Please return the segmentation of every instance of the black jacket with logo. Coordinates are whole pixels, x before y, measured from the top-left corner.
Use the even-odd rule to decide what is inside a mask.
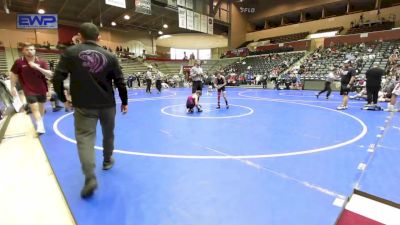
[[[54,89],[62,102],[67,101],[64,92],[64,87],[63,82],[70,74],[70,91],[72,99],[72,103],[74,107],[83,108],[105,108],[115,106],[114,90],[113,85],[117,88],[123,105],[127,105],[127,91],[126,86],[121,68],[116,57],[112,54],[98,45],[93,41],[85,41],[87,42],[70,47],[64,51],[56,68],[53,79]]]

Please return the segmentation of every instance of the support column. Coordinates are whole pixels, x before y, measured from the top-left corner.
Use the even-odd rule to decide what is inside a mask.
[[[264,25],[264,29],[269,29],[270,28],[268,22],[267,18],[266,20],[265,18]]]
[[[304,12],[301,12],[300,15],[300,22],[304,22],[306,20]]]
[[[375,0],[375,9],[380,10],[382,0]]]

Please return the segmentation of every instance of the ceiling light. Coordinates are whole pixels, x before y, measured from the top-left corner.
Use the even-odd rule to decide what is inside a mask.
[[[130,18],[130,16],[129,15],[125,15],[124,18],[125,20],[129,20]]]
[[[162,35],[164,36],[160,36],[159,39],[166,39],[172,37],[171,35]]]
[[[158,31],[158,34],[161,35],[164,33],[162,31]]]
[[[163,27],[163,28],[167,29],[165,28],[168,28],[168,24],[164,24]]]
[[[116,22],[112,21],[111,24],[112,26],[116,26],[117,25]]]
[[[4,2],[4,9],[6,14],[9,14],[10,12],[10,11],[7,5],[7,2]]]
[[[40,14],[44,14],[45,12],[45,10],[43,9],[39,9],[38,12]]]

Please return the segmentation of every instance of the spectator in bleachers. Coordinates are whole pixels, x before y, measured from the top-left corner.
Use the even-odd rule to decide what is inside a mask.
[[[390,55],[389,59],[390,65],[392,65],[396,64],[399,58],[398,54],[398,50],[396,50]]]

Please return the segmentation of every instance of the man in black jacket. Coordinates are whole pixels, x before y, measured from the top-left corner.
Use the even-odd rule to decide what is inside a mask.
[[[374,63],[374,66],[366,72],[366,81],[367,97],[368,101],[367,105],[364,106],[364,108],[369,109],[378,109],[381,108],[377,106],[378,98],[378,94],[381,87],[382,76],[384,75],[384,70],[378,67],[378,63]]]
[[[94,148],[96,136],[96,126],[99,119],[103,135],[103,169],[108,170],[113,166],[114,162],[112,155],[114,147],[114,134],[116,107],[113,84],[117,87],[122,102],[121,109],[122,113],[128,112],[127,97],[127,91],[122,73],[117,58],[109,52],[97,44],[99,37],[99,30],[93,23],[83,23],[80,27],[79,35],[80,43],[65,50],[61,57],[56,69],[53,80],[54,88],[60,99],[68,107],[74,106],[75,111],[74,116],[75,136],[77,141],[79,156],[83,172],[85,176],[85,184],[80,194],[84,198],[90,197],[94,192],[97,187],[97,183],[95,173],[95,153]],[[64,92],[63,82],[68,76],[70,73],[70,89],[72,102],[67,101]]]

